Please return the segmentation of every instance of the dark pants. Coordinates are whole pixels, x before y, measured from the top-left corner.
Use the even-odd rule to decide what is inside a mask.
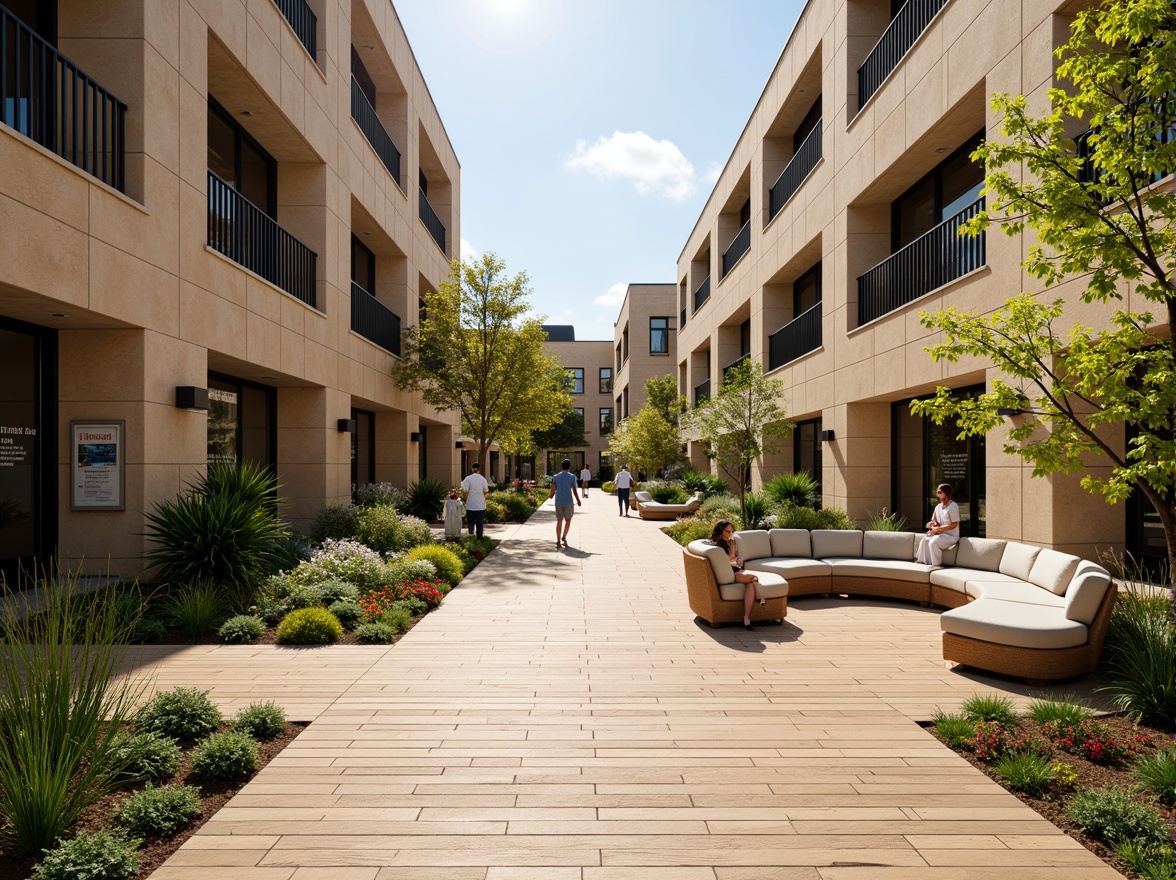
[[[617,495],[621,513],[627,514],[629,506],[629,502],[630,488],[617,488]]]
[[[485,510],[470,510],[468,508],[466,512],[468,525],[468,531],[470,535],[475,535],[479,538],[483,537],[485,514]]]

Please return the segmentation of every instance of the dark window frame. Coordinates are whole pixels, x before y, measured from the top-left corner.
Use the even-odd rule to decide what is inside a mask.
[[[351,255],[351,281],[357,284],[373,296],[375,296],[376,274],[376,258],[374,253],[362,243],[358,237],[352,234],[351,239],[352,250]],[[368,259],[370,270],[365,278],[357,278],[357,267],[356,254],[357,250],[362,252]]]
[[[665,355],[669,355],[669,334],[670,330],[669,323],[670,318],[667,316],[651,316],[649,319],[649,331],[650,335],[649,348],[649,354]],[[655,348],[655,333],[662,333],[663,347],[659,348]],[[655,327],[655,322],[664,322],[664,326],[659,327]]]
[[[613,367],[599,369],[599,394],[611,394],[613,389]]]
[[[247,145],[256,153],[266,166],[266,178],[267,205],[255,205],[276,221],[277,217],[277,161],[256,139],[251,136],[213,96],[208,95],[208,112],[217,116],[234,134],[234,180],[228,181],[240,194],[245,195],[242,186],[242,148]]]
[[[210,385],[214,381],[237,385],[238,399],[238,425],[235,441],[235,454],[237,463],[242,461],[244,437],[240,426],[243,397],[243,388],[248,387],[267,393],[267,421],[266,452],[268,460],[267,467],[271,472],[276,473],[278,463],[277,446],[277,391],[275,387],[243,379],[239,377],[209,370],[208,379]]]
[[[350,416],[356,423],[356,430],[351,437],[351,480],[353,487],[376,482],[375,471],[376,414],[372,411],[352,407]],[[366,481],[360,482],[358,447],[363,432],[367,434],[366,440],[369,451],[369,458],[367,468]],[[362,430],[366,423],[367,431]]]
[[[613,407],[601,407],[599,410],[599,434],[602,436],[612,433],[613,425]]]
[[[944,216],[943,174],[948,165],[956,160],[963,154],[973,152],[984,137],[984,131],[981,130],[966,140],[964,144],[954,150],[927,173],[909,187],[891,203],[891,254],[896,253],[904,246],[901,221],[903,203],[929,182],[933,184],[933,208],[936,219],[930,229],[950,218]],[[923,230],[911,236],[912,241],[930,230]],[[983,184],[984,170],[982,167],[977,169]]]
[[[568,374],[568,390],[570,394],[574,394],[581,395],[585,394],[585,371],[583,367],[567,367],[566,370]]]

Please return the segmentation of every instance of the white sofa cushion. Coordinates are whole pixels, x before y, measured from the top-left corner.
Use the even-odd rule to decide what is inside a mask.
[[[915,557],[915,534],[907,532],[872,531],[864,531],[862,557],[869,559],[888,559],[910,561]]]
[[[1020,602],[1025,604],[1056,608],[1065,608],[1065,600],[1049,591],[1023,581],[1002,582],[969,580],[966,586],[966,594],[975,599],[988,598],[1011,602]]]
[[[958,542],[949,548],[944,549],[942,552],[942,561],[944,566],[955,566],[957,563],[957,558],[959,547],[959,543]]]
[[[756,573],[760,580],[760,594],[766,599],[788,596],[788,585],[784,578],[770,573]],[[719,592],[721,599],[729,601],[743,601],[747,585],[739,583],[719,585]]]
[[[1011,576],[1028,582],[1031,569],[1041,550],[1040,547],[1010,541],[1006,546],[999,565],[999,572]]]
[[[849,558],[860,558],[862,554],[863,533],[859,530],[812,530],[811,534],[812,550],[813,557],[818,559],[830,557]]]
[[[748,560],[771,557],[773,555],[769,533],[765,530],[748,530],[735,533],[736,543],[736,552],[744,558],[745,564]]]
[[[652,495],[646,491],[637,491],[633,494],[633,498],[640,503],[650,503],[654,501]]]
[[[747,570],[759,572],[771,572],[782,576],[787,579],[821,577],[828,578],[832,570],[831,566],[824,560],[816,560],[805,558],[785,558],[773,557],[771,558],[752,560],[746,564]]]
[[[1037,557],[1029,576],[1029,581],[1058,595],[1065,594],[1080,561],[1079,557],[1044,548]]]
[[[1019,579],[993,571],[969,568],[954,567],[952,568],[939,568],[932,571],[930,575],[930,581],[932,585],[952,589],[958,592],[965,592],[967,583],[971,581],[985,581],[1009,583],[1025,583]]]
[[[769,534],[772,550],[771,557],[795,557],[812,558],[810,535],[808,529],[770,529]]]
[[[831,558],[826,560],[831,567],[833,577],[852,577],[869,578],[916,583],[925,585],[929,583],[929,575],[936,567],[908,560],[852,558],[846,559]]]
[[[1111,579],[1105,571],[1088,571],[1075,575],[1065,594],[1065,615],[1068,619],[1088,625],[1092,623],[1107,590],[1111,585]]]
[[[708,558],[711,564],[716,582],[719,586],[726,584],[734,583],[734,574],[727,555],[720,547],[704,540],[691,541],[687,548],[691,553]]]
[[[999,571],[1000,563],[1006,544],[1004,540],[963,537],[957,543],[958,549],[954,564],[963,567],[995,572]]]
[[[1086,644],[1089,632],[1084,624],[1067,619],[1061,609],[1023,603],[986,598],[943,612],[940,616],[941,629],[945,632],[995,644],[1037,649],[1058,649],[1076,647]]]

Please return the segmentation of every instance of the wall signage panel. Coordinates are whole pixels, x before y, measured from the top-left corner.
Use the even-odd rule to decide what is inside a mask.
[[[71,511],[125,510],[125,422],[121,420],[105,421],[71,421]]]

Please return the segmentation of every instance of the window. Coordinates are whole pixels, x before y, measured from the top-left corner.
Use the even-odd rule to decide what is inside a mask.
[[[629,333],[628,326],[626,326],[622,334],[622,363],[628,360],[629,354]]]
[[[983,133],[978,133],[892,204],[892,250],[896,252],[978,200],[984,181],[984,169],[969,158],[981,140]]]
[[[232,186],[257,207],[276,220],[277,212],[277,169],[275,160],[210,96],[209,101],[207,144],[208,168]]]
[[[813,268],[807,271],[793,283],[793,311],[794,317],[804,313],[821,301],[822,297],[822,287],[821,264],[819,261]]]
[[[585,413],[585,409],[582,407],[574,407],[573,410],[579,418],[582,425],[584,419]]]
[[[276,462],[276,394],[274,389],[231,377],[209,373],[209,407],[207,421],[207,462],[233,464],[243,461],[250,461],[264,467],[273,467]]]
[[[352,282],[365,290],[369,294],[375,295],[375,268],[376,262],[374,254],[353,235],[351,241],[352,268],[351,277]]]
[[[610,407],[601,407],[599,413],[599,432],[602,436],[611,433],[612,429],[613,409]]]
[[[351,481],[354,487],[375,482],[375,460],[374,456],[375,440],[375,414],[371,412],[352,408],[351,417],[356,423],[356,429],[351,436]]]
[[[599,373],[599,393],[604,394],[611,394],[613,386],[613,370],[610,368],[600,368]]]
[[[584,381],[584,368],[567,368],[568,378],[568,389],[571,394],[585,394]]]
[[[669,354],[669,336],[668,317],[650,317],[650,345],[649,350],[651,354]]]
[[[820,418],[797,423],[792,439],[793,443],[793,473],[806,472],[818,482],[816,492],[819,500],[821,494],[822,464],[822,451],[820,437],[822,422]]]

